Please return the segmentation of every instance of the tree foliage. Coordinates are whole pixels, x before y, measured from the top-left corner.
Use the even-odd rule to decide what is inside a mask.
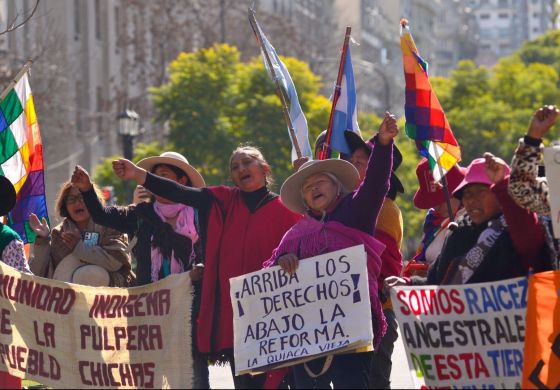
[[[183,154],[200,170],[209,185],[227,183],[229,179],[229,156],[237,145],[248,142],[260,147],[271,165],[279,185],[292,171],[290,156],[291,147],[279,100],[275,93],[274,86],[265,70],[260,57],[242,63],[238,49],[222,44],[189,53],[182,53],[169,65],[169,83],[149,89],[160,120],[169,120],[171,148]],[[510,161],[517,140],[525,133],[532,113],[542,104],[554,104],[559,101],[560,45],[560,32],[554,31],[524,45],[518,52],[500,60],[493,68],[478,67],[471,61],[461,61],[448,78],[436,77],[431,78],[432,85],[445,111],[453,131],[461,146],[464,167],[487,150]],[[405,258],[411,256],[422,235],[422,222],[426,211],[414,209],[412,198],[418,186],[415,169],[419,160],[414,143],[401,133],[397,143],[403,155],[403,162],[397,173],[405,188],[405,193],[396,198],[405,222]],[[311,145],[327,124],[332,104],[320,94],[321,80],[301,61],[289,57],[284,59],[297,88],[301,105],[309,124]],[[377,129],[382,120],[373,113],[360,113],[359,120],[364,137],[370,137]],[[124,190],[113,182],[110,164],[106,162],[96,170],[96,179],[102,184],[113,184],[123,196]],[[148,146],[137,148],[136,161],[143,153],[158,154],[157,145],[151,145],[155,150],[148,150]],[[400,118],[400,128],[404,129],[404,118]]]
[[[291,173],[290,151],[291,147],[279,99],[275,93],[275,89],[259,57],[246,62],[241,62],[237,49],[225,43],[191,53],[183,53],[169,66],[170,82],[150,90],[161,120],[169,120],[171,141],[175,150],[184,154],[203,174],[208,184],[219,184],[229,181],[229,157],[238,144],[249,143],[261,148],[266,158],[273,168],[273,172],[280,182]],[[297,89],[301,106],[307,116],[311,143],[326,124],[330,110],[330,102],[319,94],[321,83],[319,77],[312,73],[307,64],[293,58],[283,58],[292,76]]]
[[[431,78],[431,83],[445,111],[453,131],[462,149],[462,165],[466,166],[474,159],[480,157],[487,151],[502,157],[505,161],[510,161],[518,139],[524,135],[533,112],[543,104],[556,104],[560,99],[559,85],[560,61],[560,32],[552,31],[531,42],[527,42],[519,51],[502,59],[492,68],[478,67],[471,61],[461,61],[448,78],[438,77]],[[407,256],[411,255],[421,236],[421,222],[425,213],[415,209],[412,204],[412,197],[418,185],[414,170],[418,160],[413,143],[401,139],[399,145],[404,157],[403,166],[399,171],[399,176],[404,184],[406,191],[398,203],[402,211],[405,222],[405,241]]]

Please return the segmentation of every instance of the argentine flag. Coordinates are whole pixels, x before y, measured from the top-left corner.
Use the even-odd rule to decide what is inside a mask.
[[[336,105],[333,120],[331,137],[330,148],[350,156],[351,152],[343,134],[347,130],[360,134],[357,118],[357,100],[354,75],[351,57],[350,45],[348,46],[344,66],[344,72],[342,77],[340,94]]]
[[[300,105],[296,89],[292,79],[286,67],[277,54],[274,48],[267,39],[255,18],[256,27],[260,33],[255,35],[262,37],[262,41],[261,51],[265,67],[274,82],[274,74],[278,79],[280,85],[282,85],[287,96],[287,103],[289,106],[289,114],[292,124],[302,156],[312,157],[311,149],[308,137],[308,127],[307,122]],[[274,69],[274,72],[269,68],[265,54],[262,49],[263,45]],[[298,158],[294,147],[292,147],[292,162]]]

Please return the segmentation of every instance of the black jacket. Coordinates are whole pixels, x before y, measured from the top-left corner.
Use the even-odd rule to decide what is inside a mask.
[[[145,202],[125,207],[113,206],[103,208],[94,190],[83,193],[84,201],[95,223],[115,229],[128,234],[130,240],[136,238],[136,244],[132,251],[137,263],[136,274],[137,278],[136,285],[143,285],[151,283],[151,248],[153,243],[161,250],[164,256],[170,257],[171,251],[175,251],[175,256],[182,262],[185,270],[190,270],[189,261],[192,248],[192,243],[190,239],[175,232],[169,224],[163,222],[155,212],[152,203]],[[201,238],[195,245],[196,262],[203,262],[205,235],[208,220],[207,213],[199,213],[199,234]]]
[[[507,228],[506,228],[488,252],[480,265],[466,283],[476,283],[496,281],[521,276],[525,276],[521,262],[515,250]],[[442,252],[435,263],[430,268],[428,274],[426,283],[430,285],[440,285],[449,269],[453,260],[459,256],[465,255],[469,250],[475,246],[480,235],[489,225],[485,223],[480,225],[465,225],[461,226],[448,237],[443,247]]]

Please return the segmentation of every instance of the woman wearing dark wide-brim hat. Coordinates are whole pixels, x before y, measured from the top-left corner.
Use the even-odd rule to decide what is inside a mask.
[[[124,207],[120,206],[103,207],[95,193],[88,172],[77,165],[71,180],[80,189],[86,206],[95,222],[128,234],[131,240],[132,252],[137,261],[136,278],[136,285],[145,285],[162,279],[170,275],[189,271],[194,289],[192,317],[193,346],[196,333],[195,319],[200,306],[200,293],[204,259],[204,247],[206,238],[207,214],[204,210],[171,200],[165,197],[154,196],[153,202],[143,202]],[[201,188],[205,186],[205,181],[199,172],[179,153],[169,151],[161,154],[143,159],[137,164],[157,177],[163,177],[180,184]],[[191,382],[182,384],[186,388],[209,388],[209,379],[207,359],[194,347],[190,359],[194,375],[190,378]]]
[[[374,355],[370,369],[370,387],[375,388],[390,388],[390,380],[392,368],[391,358],[398,335],[398,324],[387,291],[383,289],[383,280],[390,276],[400,276],[403,264],[402,254],[400,250],[403,236],[403,221],[401,212],[396,202],[397,193],[404,193],[404,187],[395,172],[402,162],[403,157],[397,146],[393,144],[393,162],[390,179],[390,187],[384,201],[378,217],[374,237],[386,246],[380,257],[382,262],[380,274],[378,278],[379,295],[383,306],[383,310],[387,324],[387,331]],[[360,174],[360,180],[364,180],[372,147],[362,139],[361,135],[355,132],[346,130],[344,135],[351,152],[348,161],[354,165]],[[395,120],[394,116],[389,119]]]

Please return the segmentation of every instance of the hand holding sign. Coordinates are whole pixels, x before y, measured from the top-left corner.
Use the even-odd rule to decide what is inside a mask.
[[[538,109],[534,114],[530,123],[527,135],[532,138],[538,139],[542,139],[546,135],[550,129],[555,123],[560,113],[560,110],[554,105],[550,105],[548,106],[544,106]]]
[[[278,265],[286,272],[290,275],[293,275],[296,271],[298,267],[299,260],[297,256],[293,253],[289,253],[282,256],[278,259]]]
[[[384,279],[384,289],[388,290],[391,288],[401,286],[405,286],[409,283],[403,278],[396,276],[391,276]]]

